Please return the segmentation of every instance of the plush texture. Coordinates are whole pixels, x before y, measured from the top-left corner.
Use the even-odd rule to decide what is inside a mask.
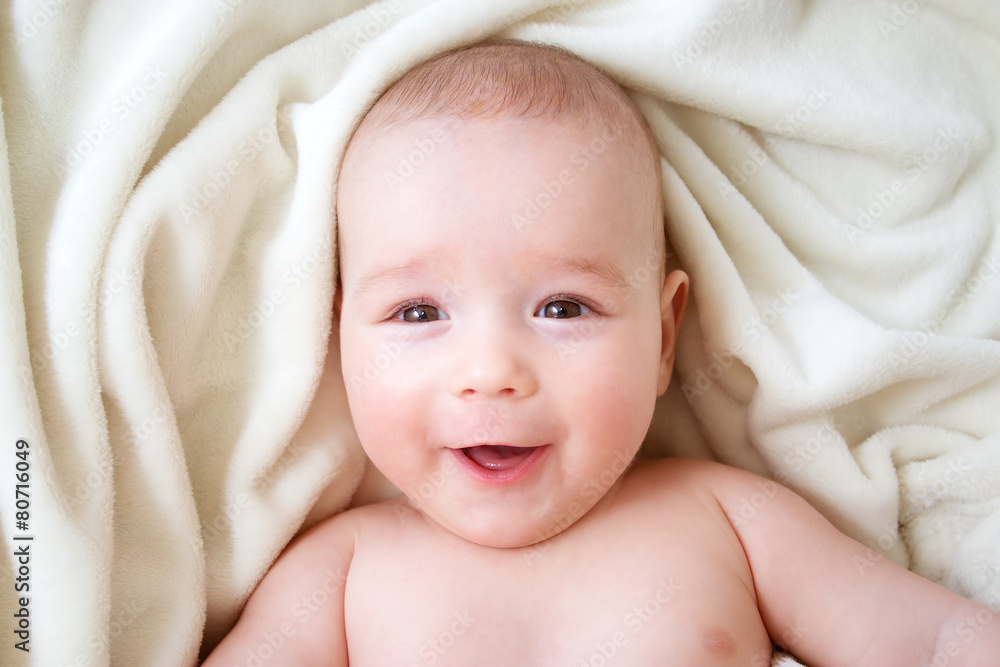
[[[791,0],[787,2],[646,0],[408,0],[287,3],[270,0],[81,3],[15,0],[4,14],[0,54],[0,433],[3,488],[12,489],[19,438],[30,450],[30,520],[26,531],[17,526],[14,492],[0,494],[0,523],[9,555],[16,536],[32,535],[30,655],[0,642],[2,665],[190,665],[230,627],[259,578],[296,532],[347,505],[366,463],[351,426],[330,318],[335,270],[333,191],[340,156],[354,126],[378,94],[405,70],[444,50],[497,35],[561,44],[604,69],[630,90],[650,121],[662,151],[672,260],[692,275],[693,301],[681,334],[674,384],[658,407],[646,453],[712,458],[778,479],[803,495],[844,531],[871,546],[870,559],[888,557],[981,603],[1000,609],[1000,341],[1000,150],[1000,7],[972,0]],[[0,615],[8,619],[19,609],[10,558],[0,559]]]

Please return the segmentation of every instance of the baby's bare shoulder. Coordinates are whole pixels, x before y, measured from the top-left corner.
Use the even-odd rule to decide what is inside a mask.
[[[344,595],[349,573],[358,545],[366,530],[385,522],[386,508],[367,506],[342,512],[317,524],[293,540],[268,570],[249,599],[235,627],[207,659],[206,666],[234,664],[245,655],[248,647],[255,648],[263,637],[276,637],[281,640],[283,664],[304,665],[348,664],[344,631]]]
[[[361,545],[373,538],[387,538],[400,524],[398,516],[406,502],[396,499],[343,511],[317,524],[294,539],[268,570],[248,601],[234,629],[215,650],[204,665],[231,665],[246,654],[247,646],[255,647],[262,636],[280,637],[282,644],[283,664],[312,665],[347,664],[344,597],[350,573]]]
[[[641,459],[635,462],[627,474],[630,484],[655,489],[671,489],[690,492],[708,492],[714,494],[722,488],[724,495],[730,495],[723,490],[735,488],[739,490],[748,489],[776,483],[758,475],[714,461],[688,458],[666,458],[664,459]]]
[[[318,523],[295,538],[287,547],[286,551],[294,549],[322,550],[333,543],[341,546],[347,541],[355,545],[368,532],[390,529],[399,521],[399,517],[412,510],[401,496],[379,502],[346,509]]]
[[[638,461],[628,473],[627,484],[652,504],[661,505],[666,502],[676,507],[684,504],[688,513],[698,509],[725,521],[726,527],[742,538],[747,530],[765,534],[769,534],[780,528],[779,521],[756,521],[763,514],[780,517],[788,510],[798,513],[808,506],[801,498],[775,481],[747,471],[713,461],[694,459],[673,458]],[[823,520],[816,512],[807,517],[802,517],[808,524]]]

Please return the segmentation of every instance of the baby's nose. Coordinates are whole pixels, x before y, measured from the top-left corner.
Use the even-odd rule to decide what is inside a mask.
[[[449,388],[452,394],[461,398],[470,398],[474,396],[507,396],[512,398],[529,396],[537,391],[537,382],[530,363],[529,352],[524,344],[511,334],[498,331],[488,333],[480,331],[470,331],[459,344],[449,379]]]

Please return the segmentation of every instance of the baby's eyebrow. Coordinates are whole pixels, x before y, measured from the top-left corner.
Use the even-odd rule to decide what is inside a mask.
[[[593,260],[583,259],[572,263],[573,268],[578,269],[583,272],[595,275],[599,278],[608,283],[614,288],[619,289],[623,289],[628,287],[628,281],[619,266],[610,262],[603,260]]]
[[[379,267],[359,279],[354,295],[354,299],[360,299],[367,294],[377,290],[387,284],[403,281],[411,280],[417,275],[426,271],[429,264],[427,258],[418,257],[404,264]]]
[[[547,253],[544,253],[530,257],[530,265],[534,267],[541,266],[565,269],[594,278],[614,289],[627,288],[628,283],[622,270],[614,263],[602,258],[594,259],[583,257],[564,257]],[[388,284],[413,280],[416,276],[426,273],[435,260],[425,257],[417,257],[403,264],[378,267],[360,279],[354,292],[354,298],[359,300],[369,293],[376,291]],[[529,259],[519,263],[519,269],[526,270]]]
[[[628,282],[620,267],[614,263],[603,258],[594,259],[585,257],[561,257],[557,255],[544,254],[541,256],[533,259],[533,264],[568,269],[574,272],[583,274],[597,279],[613,289],[622,289],[628,287]]]

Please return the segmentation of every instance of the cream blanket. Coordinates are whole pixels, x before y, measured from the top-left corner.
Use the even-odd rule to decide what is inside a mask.
[[[0,53],[0,490],[0,521],[6,558],[0,558],[0,663],[7,665],[193,665],[203,639],[212,645],[233,621],[254,584],[297,530],[345,506],[361,478],[365,463],[350,424],[330,321],[334,268],[332,188],[339,157],[354,124],[381,90],[408,68],[441,51],[495,34],[559,43],[599,65],[632,90],[659,138],[675,259],[693,276],[694,305],[682,333],[676,379],[650,434],[648,453],[711,457],[783,480],[881,558],[883,554],[980,602],[1000,608],[1000,154],[1000,8],[978,0],[716,0],[390,0],[382,1],[183,0],[179,2],[14,0],[3,14]],[[17,614],[26,615],[27,653],[17,649]]]

